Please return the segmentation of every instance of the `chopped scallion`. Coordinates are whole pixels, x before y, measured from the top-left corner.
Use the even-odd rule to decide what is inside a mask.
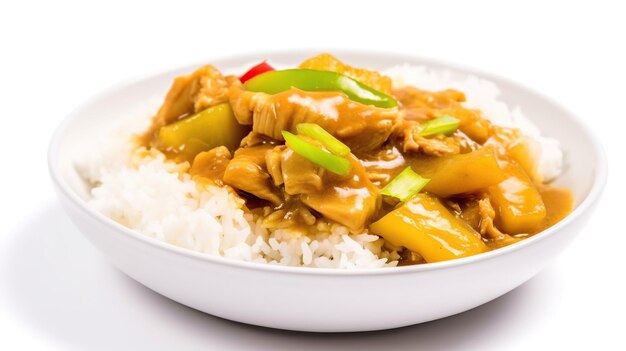
[[[419,134],[421,136],[430,136],[438,134],[443,134],[448,135],[454,132],[458,128],[460,121],[459,119],[449,116],[442,116],[426,122],[420,125],[422,128]]]
[[[331,134],[317,124],[313,123],[299,123],[296,127],[299,134],[305,135],[321,143],[326,148],[334,154],[341,156],[347,156],[350,152],[350,148],[346,145],[337,139]]]
[[[430,180],[422,177],[413,171],[411,167],[407,167],[381,190],[381,194],[394,197],[404,201],[410,198],[421,190]]]
[[[319,147],[314,145],[287,131],[282,131],[282,135],[286,141],[286,145],[299,155],[320,166],[334,173],[341,175],[345,175],[349,173],[351,169],[351,164],[348,159],[338,156],[332,154]]]

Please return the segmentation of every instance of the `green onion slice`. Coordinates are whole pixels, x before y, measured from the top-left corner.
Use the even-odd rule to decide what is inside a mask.
[[[350,152],[350,148],[346,145],[337,139],[331,134],[317,124],[313,123],[301,123],[296,126],[298,133],[309,137],[319,142],[324,145],[324,147],[334,154],[340,156],[347,156]]]
[[[442,116],[421,124],[422,129],[419,134],[421,136],[429,136],[439,134],[444,134],[448,135],[454,132],[458,128],[460,121],[459,119],[449,116]]]
[[[411,167],[407,167],[382,189],[381,194],[394,197],[404,201],[410,198],[421,190],[430,180],[422,177],[413,171]]]
[[[314,163],[334,173],[341,175],[345,175],[349,173],[351,169],[351,164],[348,159],[338,156],[332,154],[317,146],[313,145],[299,137],[287,131],[282,131],[282,135],[286,141],[286,145],[290,147],[296,153]]]

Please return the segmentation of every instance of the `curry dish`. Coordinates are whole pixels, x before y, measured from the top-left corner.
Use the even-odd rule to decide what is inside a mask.
[[[209,64],[186,76],[176,78],[150,127],[138,140],[145,147],[158,149],[174,161],[190,163],[189,172],[195,181],[229,188],[245,201],[245,211],[262,215],[273,227],[290,228],[299,236],[315,233],[317,219],[338,223],[355,233],[366,231],[383,237],[386,246],[401,253],[400,264],[416,264],[441,261],[473,255],[515,243],[554,225],[572,210],[573,200],[571,191],[544,184],[539,173],[532,140],[518,130],[495,125],[483,116],[481,111],[464,107],[465,94],[457,90],[427,91],[412,86],[394,87],[390,78],[374,71],[350,67],[329,54],[322,54],[305,61],[297,68],[278,70],[263,62],[241,76],[226,76]]]

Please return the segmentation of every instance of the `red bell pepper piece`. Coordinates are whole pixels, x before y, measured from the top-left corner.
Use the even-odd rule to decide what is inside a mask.
[[[240,77],[240,81],[243,83],[255,77],[256,76],[269,71],[274,71],[274,68],[268,64],[264,61],[253,67]]]

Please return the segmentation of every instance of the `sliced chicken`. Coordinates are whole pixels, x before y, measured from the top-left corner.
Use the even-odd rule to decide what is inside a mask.
[[[264,200],[270,201],[273,205],[277,206],[282,203],[281,193],[274,185],[266,167],[266,155],[273,147],[273,145],[260,145],[258,146],[241,148],[236,151],[233,158],[228,164],[224,173],[223,179],[224,183],[233,187],[244,191]]]
[[[177,77],[168,92],[165,99],[156,116],[154,116],[152,125],[143,138],[150,144],[161,127],[171,123],[181,118],[195,113],[215,105],[228,101],[228,83],[224,76],[213,65],[205,65],[194,72],[190,75],[186,76]]]
[[[519,241],[520,239],[504,233],[497,228],[494,222],[496,217],[496,212],[491,203],[490,199],[485,193],[475,198],[465,199],[462,203],[462,207],[457,204],[452,204],[451,208],[455,208],[456,212],[460,214],[460,217],[464,220],[485,238],[490,240],[492,245],[496,247],[503,246]]]
[[[192,176],[198,176],[210,179],[212,181],[218,185],[223,185],[223,177],[227,167],[231,159],[231,152],[224,146],[220,146],[210,150],[199,153],[194,159],[189,172]]]
[[[275,186],[284,185],[285,193],[290,195],[307,194],[323,191],[324,185],[324,180],[325,170],[296,153],[284,145],[276,147],[266,154],[266,161],[268,170],[274,181]]]
[[[266,154],[266,164],[276,186],[283,185],[287,197],[298,198],[302,203],[326,217],[339,223],[354,231],[360,231],[379,208],[378,188],[371,182],[365,169],[358,159],[353,155],[347,156],[353,166],[349,175],[341,176],[325,170],[299,155],[285,145],[276,147]]]
[[[302,202],[325,217],[341,224],[356,232],[361,231],[379,208],[380,204],[380,200],[377,187],[372,184],[365,170],[356,157],[350,154],[349,158],[352,165],[352,172],[347,176],[339,176],[327,171],[323,178],[323,190],[304,194],[300,196]]]
[[[316,123],[345,143],[356,151],[363,150],[370,150],[378,147],[386,141],[399,117],[397,108],[390,108],[386,109],[362,104],[350,100],[345,94],[337,92],[306,92],[293,88],[287,91],[272,95],[262,93],[246,91],[243,86],[238,80],[232,79],[230,89],[230,102],[236,117],[241,124],[253,126],[253,131],[267,136],[279,141],[283,139],[281,133],[284,129],[295,133],[297,124],[306,122]]]
[[[483,118],[480,111],[466,108],[461,105],[465,100],[465,96],[462,92],[451,89],[436,92],[426,91],[410,86],[406,86],[393,91],[393,96],[400,102],[405,121],[406,120],[422,123],[431,119],[447,115],[460,119],[459,129],[473,140],[481,144],[487,140],[491,132],[491,124],[487,119]]]
[[[461,152],[461,146],[455,137],[448,137],[443,135],[430,137],[423,137],[419,135],[420,129],[418,123],[413,121],[406,121],[402,131],[403,145],[403,152],[416,152],[420,151],[427,155],[438,156],[457,154]]]

